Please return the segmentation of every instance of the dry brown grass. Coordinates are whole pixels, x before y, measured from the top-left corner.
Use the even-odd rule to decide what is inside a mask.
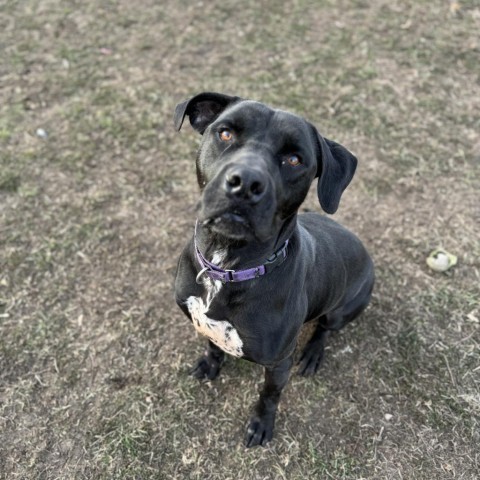
[[[0,477],[7,479],[143,479],[152,478],[233,479],[476,479],[479,475],[480,362],[479,305],[480,212],[479,205],[480,122],[479,53],[480,5],[478,1],[442,2],[333,1],[257,2],[153,2],[70,2],[30,0],[3,2],[0,6],[0,296]],[[292,377],[281,404],[275,439],[266,449],[244,450],[239,439],[262,376],[259,366],[229,359],[218,382],[200,384],[187,376],[188,368],[204,348],[173,301],[172,282],[176,259],[194,224],[196,195],[194,165],[196,139],[193,133],[174,134],[171,119],[175,103],[204,89],[242,95],[302,114],[317,124],[324,134],[345,144],[361,158],[358,175],[347,191],[337,218],[361,236],[374,256],[379,277],[372,305],[358,322],[331,339],[323,369],[315,380]],[[424,263],[430,250],[440,245],[459,256],[458,267],[445,274],[432,274]],[[38,127],[49,133],[45,140],[35,135]],[[319,210],[313,195],[305,207]]]

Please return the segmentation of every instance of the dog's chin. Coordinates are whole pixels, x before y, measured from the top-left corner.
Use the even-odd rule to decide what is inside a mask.
[[[255,231],[248,219],[240,214],[232,212],[225,212],[219,215],[208,217],[201,223],[208,228],[214,233],[227,239],[242,242],[253,240],[255,237]]]

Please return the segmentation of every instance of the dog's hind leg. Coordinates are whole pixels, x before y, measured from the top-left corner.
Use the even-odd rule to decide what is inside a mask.
[[[298,374],[305,376],[310,376],[316,373],[323,358],[326,339],[328,335],[328,330],[324,328],[324,323],[326,320],[326,316],[322,316],[319,320],[313,335],[305,346],[302,354],[298,362]]]
[[[196,378],[213,380],[217,377],[224,362],[225,354],[221,349],[210,341],[209,340],[205,355],[198,359],[193,368],[191,369],[190,374]]]
[[[327,321],[324,323],[324,327],[329,330],[337,331],[341,329],[360,315],[368,305],[370,301],[374,284],[373,274],[368,281],[366,281],[356,296],[339,308],[327,314],[326,317]]]
[[[370,300],[373,288],[374,280],[373,275],[371,280],[363,286],[359,293],[350,301],[341,307],[319,318],[317,326],[311,338],[306,345],[298,363],[299,364],[298,373],[303,376],[309,376],[316,373],[323,359],[325,343],[329,331],[337,331],[343,328],[346,324],[350,322],[360,315],[367,306]]]

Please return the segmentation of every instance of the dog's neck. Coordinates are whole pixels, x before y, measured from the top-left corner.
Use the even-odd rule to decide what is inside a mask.
[[[297,215],[294,214],[283,222],[277,234],[273,236],[264,242],[257,240],[245,242],[232,240],[214,233],[206,227],[199,224],[196,231],[197,244],[204,257],[214,264],[224,269],[242,269],[251,268],[263,264],[274,253],[279,250],[292,235],[296,227]]]

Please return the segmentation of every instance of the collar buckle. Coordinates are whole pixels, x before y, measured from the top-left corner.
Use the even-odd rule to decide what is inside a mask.
[[[225,272],[225,274],[221,280],[223,284],[234,282],[233,275],[235,272],[235,270],[227,269],[223,272]]]

